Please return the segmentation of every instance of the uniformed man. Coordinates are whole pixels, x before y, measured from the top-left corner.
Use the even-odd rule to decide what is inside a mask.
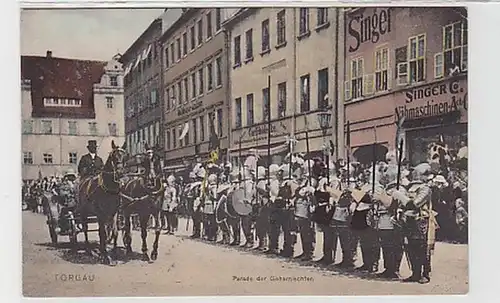
[[[215,209],[217,198],[217,174],[209,174],[207,181],[206,191],[203,202],[202,200],[203,215],[204,238],[209,241],[214,242],[216,241],[217,231],[217,227],[215,217]]]
[[[159,156],[154,152],[153,147],[151,147],[146,143],[145,147],[146,149],[147,161],[144,162],[144,167],[148,182],[150,186],[155,186],[154,182],[157,176],[157,174],[162,174],[162,169],[161,160]]]
[[[269,167],[269,180],[266,180],[269,191],[268,213],[269,219],[269,241],[268,248],[265,252],[269,254],[279,255],[278,243],[280,232],[280,228],[278,224],[277,216],[278,209],[275,203],[278,197],[280,188],[280,166],[276,164],[271,164]]]
[[[220,244],[229,245],[230,243],[230,236],[231,232],[228,220],[227,208],[228,198],[229,191],[231,187],[230,179],[226,176],[227,170],[223,171],[219,178],[218,196],[218,200],[216,204],[215,210],[216,218],[216,222],[222,233],[222,239],[216,243]]]
[[[178,203],[177,197],[177,190],[175,186],[175,176],[171,175],[167,177],[163,200],[162,209],[162,230],[165,226],[165,222],[164,218],[166,217],[166,224],[167,234],[173,234],[176,228],[175,224],[175,220]]]
[[[194,175],[194,181],[190,184],[189,195],[193,200],[192,216],[193,222],[193,231],[192,238],[201,238],[201,226],[203,217],[202,208],[202,198],[206,193],[202,191],[207,189],[202,189],[203,184],[202,183],[205,177],[206,171],[201,165],[196,165],[193,171]]]
[[[399,204],[398,215],[396,220],[403,228],[404,235],[407,239],[407,252],[410,260],[412,272],[411,276],[403,280],[405,282],[417,282],[424,284],[430,282],[431,262],[431,252],[434,248],[435,232],[436,225],[435,214],[432,210],[431,196],[432,192],[427,182],[428,175],[430,174],[431,168],[428,163],[422,163],[415,167],[412,173],[412,180],[408,186],[408,192],[396,191],[392,193],[393,197],[398,200]]]
[[[233,240],[231,241],[230,246],[236,246],[240,245],[240,235],[241,231],[240,224],[240,216],[233,212],[229,213],[228,211],[228,216],[227,220],[231,231]],[[230,174],[231,186],[228,190],[228,202],[227,200],[228,205],[232,203],[232,198],[231,194],[236,190],[240,188],[240,178],[241,180],[240,174],[237,169],[233,169],[233,170]],[[227,207],[232,207],[231,205]]]
[[[97,150],[97,144],[96,140],[89,140],[87,147],[89,153],[82,156],[78,165],[78,173],[81,180],[82,180],[90,176],[96,175],[98,173],[103,169],[104,163],[102,159],[96,154]]]

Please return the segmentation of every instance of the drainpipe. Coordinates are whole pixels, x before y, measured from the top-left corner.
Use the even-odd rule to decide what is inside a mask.
[[[160,121],[159,134],[157,134],[159,137],[159,143],[162,148],[164,155],[165,160],[166,152],[165,144],[164,123],[165,90],[164,81],[164,51],[162,45],[158,38],[155,43],[160,50],[160,54],[159,75],[159,82],[161,96],[159,96],[160,108]]]
[[[292,126],[291,135],[295,137],[296,129],[296,125],[297,103],[297,28],[297,20],[296,16],[297,10],[296,8],[293,8],[293,39],[292,37],[293,45],[293,58],[294,58],[293,62],[294,66],[293,71],[293,86],[292,84],[293,90],[293,107]]]
[[[227,144],[226,161],[229,161],[231,157],[229,151],[233,137],[232,131],[232,121],[233,119],[231,109],[232,111],[231,102],[232,104],[231,87],[231,79],[230,75],[231,69],[230,50],[230,46],[231,36],[229,31],[225,27],[222,30],[224,37],[224,44],[222,53],[225,60],[225,66],[226,64],[224,81],[223,85],[226,93],[226,98],[227,134]]]
[[[335,124],[334,128],[335,136],[335,156],[337,161],[339,157],[339,115],[338,111],[340,106],[341,98],[339,94],[339,52],[339,10],[342,8],[335,8],[335,72],[334,70],[335,76],[335,83],[336,81],[335,90],[335,101],[334,108],[335,114],[334,118]]]

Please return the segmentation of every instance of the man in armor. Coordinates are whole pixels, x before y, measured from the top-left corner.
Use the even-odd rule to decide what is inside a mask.
[[[227,207],[229,191],[231,187],[231,180],[225,175],[228,171],[227,169],[223,172],[222,172],[219,178],[219,185],[218,192],[217,201],[215,209],[216,215],[216,222],[222,233],[222,239],[216,243],[218,244],[223,244],[227,245],[230,244],[230,227],[228,221]],[[231,169],[231,167],[228,168]]]
[[[244,199],[249,202],[254,206],[255,202],[255,185],[254,178],[256,161],[255,157],[251,156],[245,161],[245,165],[243,171],[242,182],[240,185],[244,192]],[[241,216],[241,226],[245,237],[245,241],[244,248],[252,248],[254,244],[254,238],[252,233],[252,229],[253,219],[250,213],[249,215]]]
[[[302,246],[302,254],[295,258],[300,259],[303,261],[311,261],[314,253],[315,235],[314,224],[311,220],[312,200],[315,189],[308,181],[307,177],[303,173],[303,168],[299,167],[294,172],[294,180],[298,185],[295,191],[295,217],[297,224],[299,234],[300,234]]]
[[[202,196],[206,193],[202,193],[202,180],[204,179],[206,172],[204,168],[200,164],[195,166],[192,177],[193,177],[193,181],[190,185],[189,193],[188,194],[188,199],[193,199],[192,207],[193,231],[192,238],[201,238],[201,225],[203,217],[202,210]]]
[[[269,168],[269,178],[270,176],[269,185],[269,226],[269,245],[268,249],[265,253],[274,254],[279,254],[278,243],[280,232],[280,227],[278,218],[279,216],[279,209],[276,202],[280,202],[281,198],[277,199],[280,193],[281,181],[280,167],[276,164],[271,164]]]
[[[240,231],[241,233],[240,224],[240,217],[234,213],[228,213],[227,221],[232,233],[233,240],[231,241],[230,246],[236,246],[240,245]],[[230,195],[240,187],[240,175],[237,169],[233,169],[233,170],[230,174],[230,179],[231,185],[228,191],[228,198],[233,196]],[[229,198],[228,204],[233,203]]]
[[[82,156],[78,165],[78,173],[80,176],[80,181],[90,176],[98,174],[104,167],[104,163],[102,159],[96,154],[97,148],[97,144],[96,140],[89,140],[87,147],[89,153]]]
[[[257,183],[256,190],[257,202],[259,205],[259,210],[258,215],[256,221],[256,232],[258,240],[258,246],[255,248],[262,251],[265,251],[268,245],[269,223],[269,190],[268,181],[266,177],[266,169],[259,165],[257,175]],[[278,168],[276,165],[274,169]]]
[[[171,174],[167,179],[164,194],[162,208],[162,213],[161,220],[162,230],[165,226],[165,216],[167,223],[167,234],[173,234],[176,228],[175,224],[175,220],[178,203],[177,196],[177,190],[175,186],[175,177]]]
[[[403,232],[408,241],[407,250],[408,256],[410,260],[412,272],[411,276],[403,280],[405,282],[417,282],[424,284],[430,282],[431,262],[431,252],[434,248],[434,236],[436,224],[435,215],[432,209],[431,200],[432,191],[427,183],[427,179],[431,169],[429,163],[423,163],[416,166],[412,173],[412,180],[408,186],[408,191],[395,191],[391,194],[399,203],[398,213],[396,219],[403,228]]]
[[[208,178],[208,184],[205,190],[204,200],[202,201],[203,213],[203,219],[204,235],[205,239],[212,242],[216,242],[217,231],[217,227],[215,217],[215,204],[217,200],[217,174],[210,174]]]

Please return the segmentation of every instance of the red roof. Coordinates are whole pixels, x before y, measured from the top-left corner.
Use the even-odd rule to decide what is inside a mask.
[[[31,94],[33,111],[31,116],[36,117],[95,118],[95,114],[93,94],[93,84],[100,83],[101,78],[104,73],[104,68],[107,62],[69,59],[51,57],[29,56],[21,56],[21,77],[23,81],[27,79],[31,81]],[[81,107],[44,107],[43,98],[56,98],[81,99]]]

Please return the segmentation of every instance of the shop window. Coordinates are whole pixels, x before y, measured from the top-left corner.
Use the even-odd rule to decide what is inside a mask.
[[[425,64],[426,42],[426,34],[423,34],[409,38],[409,52],[408,56],[409,72],[409,84],[421,82],[425,80]]]
[[[443,27],[443,44],[444,66],[444,71],[447,77],[448,76],[467,70],[468,62],[467,48],[468,38],[467,21],[460,21]]]

